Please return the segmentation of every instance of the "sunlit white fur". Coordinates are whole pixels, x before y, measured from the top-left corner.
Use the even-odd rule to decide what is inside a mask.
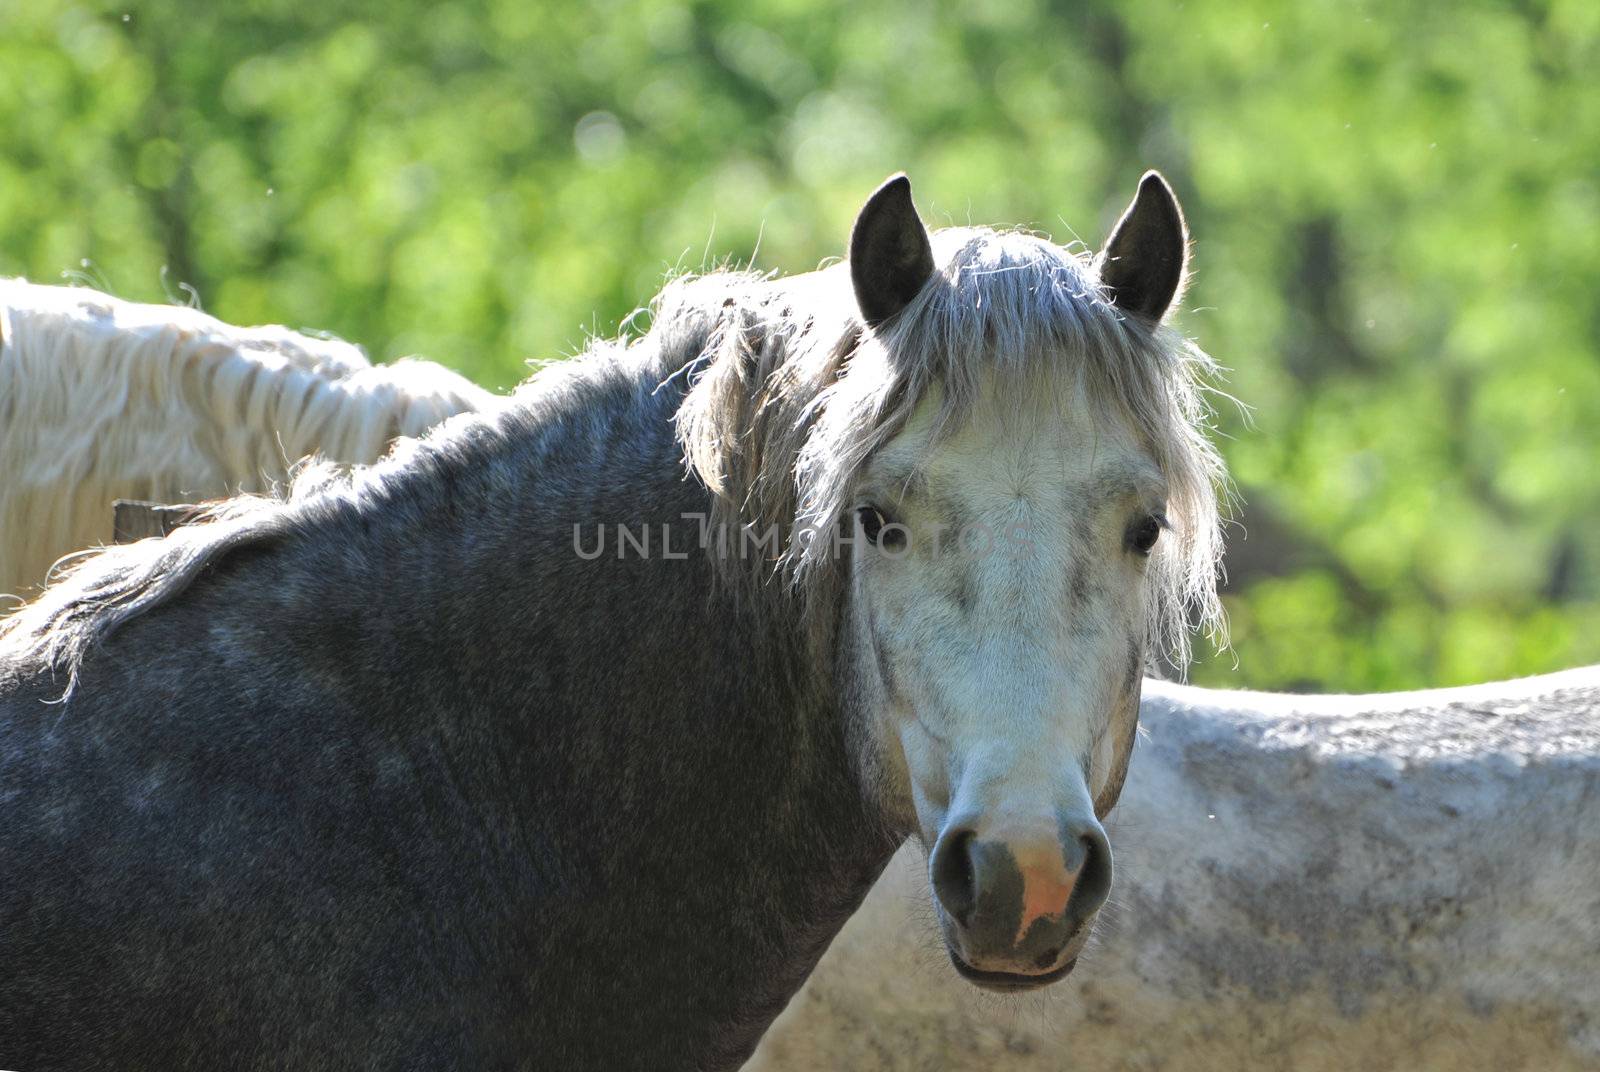
[[[50,564],[70,553],[112,540],[112,501],[120,497],[183,503],[275,487],[307,455],[354,463],[375,461],[397,436],[420,434],[449,415],[492,406],[495,397],[444,367],[418,360],[373,367],[359,348],[336,339],[311,337],[282,327],[235,328],[191,308],[127,303],[92,290],[0,280],[0,593],[27,594],[43,581]]]

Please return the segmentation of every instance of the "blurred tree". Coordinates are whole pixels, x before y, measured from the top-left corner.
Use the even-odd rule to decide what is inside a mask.
[[[1212,2],[979,0],[886,6],[791,0],[633,2],[200,0],[0,0],[0,272],[89,281],[132,299],[193,300],[233,322],[288,321],[363,341],[379,359],[420,351],[501,388],[524,376],[523,359],[575,352],[587,333],[609,333],[671,273],[731,258],[793,273],[840,253],[852,211],[883,174],[905,167],[932,222],[1016,222],[1095,245],[1144,166],[1162,167],[1184,196],[1196,237],[1197,278],[1182,325],[1233,370],[1226,389],[1251,405],[1253,422],[1224,401],[1217,423],[1244,494],[1229,594],[1236,651],[1200,662],[1198,680],[1269,687],[1383,689],[1500,677],[1600,659],[1600,101],[1600,7],[1587,0],[1391,5],[1361,0]]]

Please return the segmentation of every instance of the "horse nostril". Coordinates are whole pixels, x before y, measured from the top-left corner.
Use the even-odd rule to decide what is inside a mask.
[[[1109,895],[1112,876],[1111,851],[1104,835],[1098,831],[1081,835],[1080,843],[1085,855],[1076,877],[1068,906],[1069,916],[1080,919],[1087,917],[1102,907]]]
[[[973,830],[946,830],[935,845],[931,863],[931,881],[936,897],[946,913],[961,926],[967,927],[976,902],[975,875],[971,852],[974,836]]]

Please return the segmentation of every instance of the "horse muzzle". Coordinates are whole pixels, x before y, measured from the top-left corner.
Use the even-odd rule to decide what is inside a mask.
[[[1097,914],[1109,894],[1112,873],[1110,847],[1102,828],[1093,819],[1077,820],[1023,821],[972,816],[947,822],[930,855],[930,878],[950,956],[960,974],[977,985],[996,990],[1023,990],[1048,985],[1070,973]]]

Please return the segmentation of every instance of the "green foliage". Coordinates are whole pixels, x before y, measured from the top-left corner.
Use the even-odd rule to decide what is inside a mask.
[[[161,300],[192,284],[209,311],[234,322],[288,321],[363,341],[378,359],[419,351],[500,388],[524,376],[523,360],[572,352],[650,298],[667,273],[730,257],[793,273],[837,254],[860,198],[890,170],[908,169],[930,220],[1021,223],[1095,245],[1146,165],[1166,171],[1191,212],[1197,272],[1182,326],[1233,370],[1225,389],[1251,405],[1253,422],[1224,402],[1218,422],[1244,495],[1230,595],[1236,651],[1201,662],[1198,680],[1268,687],[1384,689],[1501,677],[1600,659],[1600,94],[1600,5],[1580,0],[1395,5],[1361,1],[1048,3],[1007,0],[889,5],[783,0],[654,2],[137,0],[118,6],[62,0],[0,0],[0,273],[89,280],[132,299]]]

